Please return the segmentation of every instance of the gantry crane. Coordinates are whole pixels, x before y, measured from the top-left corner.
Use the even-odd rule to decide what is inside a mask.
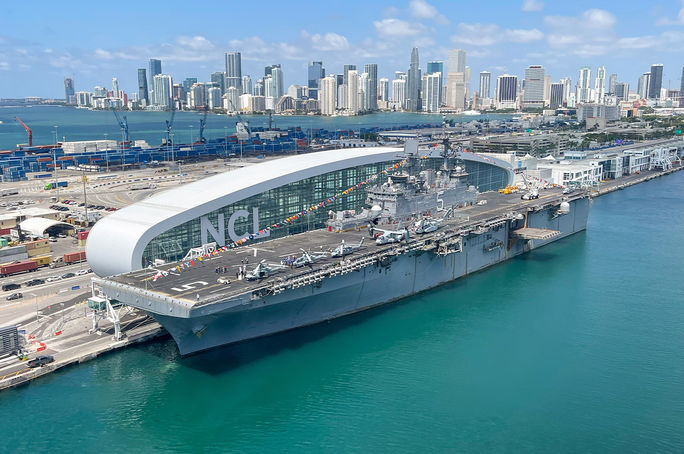
[[[120,127],[122,131],[122,136],[123,142],[122,147],[126,147],[129,142],[129,131],[128,127],[127,118],[125,115],[123,116],[120,115],[113,103],[110,102],[110,107],[113,112]]]
[[[206,125],[206,121],[207,117],[208,109],[209,108],[205,107],[203,116],[200,120],[199,133],[198,143],[206,143],[206,139],[204,137],[204,132]]]
[[[175,115],[176,110],[175,109],[173,105],[172,107],[170,120],[166,120],[166,136],[165,138],[167,147],[172,145],[170,136],[171,134],[171,130],[173,126]]]

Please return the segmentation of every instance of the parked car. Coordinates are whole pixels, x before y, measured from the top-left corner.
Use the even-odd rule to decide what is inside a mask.
[[[33,279],[29,281],[27,281],[24,285],[28,287],[28,286],[32,286],[44,284],[45,282],[45,280],[44,279],[40,279],[36,278],[38,279]]]
[[[53,276],[48,278],[47,277],[47,282],[54,282],[62,279],[62,277],[60,276]]]
[[[69,272],[62,275],[61,278],[64,279],[70,278],[76,276],[76,274],[71,272]]]
[[[20,284],[13,283],[10,283],[2,285],[2,291],[7,291],[14,290],[20,288]]]
[[[42,367],[43,366],[53,362],[54,361],[54,357],[50,355],[41,355],[32,360],[28,361],[27,365],[30,368]]]
[[[23,298],[23,294],[21,293],[13,293],[6,298],[7,301],[15,300]]]

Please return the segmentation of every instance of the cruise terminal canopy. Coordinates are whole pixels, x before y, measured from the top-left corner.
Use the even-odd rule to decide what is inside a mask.
[[[98,276],[108,276],[127,272],[141,268],[143,253],[149,242],[159,235],[181,224],[198,218],[206,214],[263,192],[318,175],[363,165],[400,160],[405,156],[403,147],[369,147],[340,149],[290,156],[247,166],[236,170],[229,171],[165,191],[117,211],[99,221],[91,230],[86,247],[89,263]],[[512,169],[507,164],[480,157],[467,152],[463,159],[485,162],[506,168],[512,181]]]

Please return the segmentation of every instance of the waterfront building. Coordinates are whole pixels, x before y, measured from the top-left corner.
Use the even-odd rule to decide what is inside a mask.
[[[364,65],[364,72],[368,74],[368,79],[367,86],[368,90],[366,94],[367,109],[365,110],[373,111],[377,110],[378,90],[378,65],[373,63]]]
[[[318,98],[319,81],[325,77],[325,70],[322,61],[313,61],[308,63],[308,81],[307,85],[309,93],[309,97],[314,98]]]
[[[225,73],[221,71],[219,71],[211,73],[210,79],[212,83],[217,84],[214,86],[216,86],[220,89],[221,93],[221,95],[223,95],[225,91]]]
[[[170,75],[160,74],[154,75],[154,105],[169,109],[172,107],[173,81],[172,77]]]
[[[207,94],[208,108],[210,109],[214,109],[222,107],[222,95],[220,87],[212,87],[207,90]]]
[[[604,66],[598,66],[597,70],[594,89],[594,96],[593,101],[599,103],[603,103],[605,95],[605,83],[606,71]]]
[[[302,99],[304,95],[304,93],[305,87],[298,85],[290,85],[287,90],[287,95],[295,99]]]
[[[423,111],[433,113],[439,112],[441,97],[441,73],[439,72],[430,74],[426,74],[422,79],[423,107]]]
[[[421,108],[420,90],[421,80],[421,73],[419,61],[418,47],[413,47],[411,54],[411,60],[408,75],[406,101],[405,110],[412,112],[418,112]]]
[[[161,60],[157,59],[149,59],[149,70],[148,74],[149,80],[149,87],[150,91],[149,95],[151,103],[154,104],[154,77],[157,75],[162,73],[162,64]]]
[[[449,72],[447,76],[447,83],[446,104],[448,108],[459,110],[464,110],[465,108],[466,89],[465,78],[465,73],[461,72]]]
[[[198,82],[197,78],[193,78],[189,77],[182,81],[183,92],[184,91],[185,93],[189,93],[192,86]]]
[[[379,80],[378,87],[378,100],[383,102],[387,102],[389,99],[389,80],[386,78],[382,78]]]
[[[370,78],[368,73],[365,72],[360,75],[359,80],[359,109],[364,112],[369,110],[369,99],[370,83],[369,85]]]
[[[405,105],[406,101],[406,79],[394,79],[392,83],[392,101],[395,108],[401,108]]]
[[[490,98],[490,94],[491,92],[490,88],[491,80],[491,73],[487,71],[480,72],[479,93],[480,98]]]
[[[207,92],[205,84],[201,83],[194,83],[187,92],[186,98],[187,100],[187,108],[192,109],[204,108],[207,104]]]
[[[348,64],[343,66],[343,74],[344,82],[342,82],[346,85],[348,82],[348,72],[352,70],[357,70],[356,65],[350,64]]]
[[[230,86],[226,91],[226,103],[224,106],[227,111],[233,112],[239,110],[240,102],[239,98],[242,93],[240,89],[236,87]]]
[[[517,106],[517,92],[518,80],[517,76],[505,74],[497,77],[496,98],[496,109],[515,109]]]
[[[684,107],[684,66],[682,69],[682,74],[680,86],[680,100],[679,105],[680,107]]]
[[[237,88],[242,95],[242,82],[241,59],[241,52],[227,52],[225,55],[225,76],[226,78],[224,86],[226,91],[230,86]]]
[[[76,104],[80,107],[87,107],[91,106],[92,100],[92,95],[90,92],[80,91],[75,93]]]
[[[446,81],[444,69],[444,61],[431,61],[427,63],[427,67],[426,74],[433,74],[438,73],[440,76],[440,106],[442,103],[442,101],[445,95],[445,90],[443,86]]]
[[[252,92],[252,83],[251,78],[249,75],[245,75],[243,76],[242,77],[242,90],[243,94],[251,94]]]
[[[449,52],[448,63],[448,73],[465,73],[466,69],[466,51],[462,49],[454,49]]]
[[[73,104],[74,102],[75,91],[73,78],[64,78],[65,96],[65,102],[68,104]]]
[[[145,106],[149,104],[149,97],[147,80],[146,69],[144,68],[140,68],[137,70],[138,76],[138,96],[141,103],[144,103]]]
[[[329,76],[322,78],[317,85],[319,89],[318,94],[319,105],[322,115],[335,115],[337,104],[336,94],[337,95],[336,79],[334,75],[329,75]]]
[[[359,89],[359,76],[357,70],[349,70],[347,74],[347,80],[346,101],[345,105],[348,112],[352,114],[356,114],[360,111],[358,95]]]
[[[271,75],[273,82],[274,87],[273,96],[276,100],[283,96],[284,92],[284,88],[283,73],[280,65],[274,66],[271,71]]]
[[[113,79],[112,77],[112,92],[114,97],[121,97],[120,94],[118,80],[115,76]]]
[[[258,79],[256,84],[254,86],[252,94],[256,96],[265,96],[264,81],[263,79]]]
[[[98,98],[102,98],[107,96],[107,92],[106,88],[99,86],[95,86],[93,90],[93,96]]]
[[[663,69],[663,64],[655,64],[651,66],[648,93],[648,99],[655,99],[660,98],[660,92],[662,87]]]
[[[563,102],[563,98],[564,84],[560,83],[552,83],[550,88],[549,101],[549,106],[552,110],[562,106]]]
[[[532,65],[525,69],[525,81],[523,99],[523,108],[541,108],[544,104],[544,81],[545,71],[543,67],[539,65]]]
[[[271,64],[273,65],[269,65],[265,66],[264,71],[264,76],[271,76],[272,74],[272,70],[275,68],[281,68],[281,65],[279,64]]]

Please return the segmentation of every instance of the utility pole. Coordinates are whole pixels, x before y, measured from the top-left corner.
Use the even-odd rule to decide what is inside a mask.
[[[83,190],[84,206],[86,227],[89,227],[88,208],[86,190],[86,183],[87,179],[85,175],[85,171],[82,172]]]
[[[58,127],[59,126],[55,125],[55,146],[53,149],[53,160],[55,185],[57,201],[59,202],[59,188],[57,176],[56,150],[58,142]]]

